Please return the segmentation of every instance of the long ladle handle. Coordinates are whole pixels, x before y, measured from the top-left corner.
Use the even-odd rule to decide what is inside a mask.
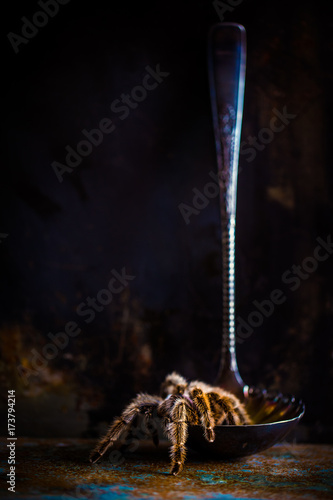
[[[244,27],[234,23],[222,23],[214,26],[210,31],[208,45],[208,56],[210,91],[216,146],[218,172],[220,191],[220,198],[222,233],[222,269],[223,303],[222,352],[217,384],[239,395],[243,394],[244,383],[239,373],[237,364],[235,346],[235,233],[237,184],[239,153],[243,108],[246,60],[246,36]]]

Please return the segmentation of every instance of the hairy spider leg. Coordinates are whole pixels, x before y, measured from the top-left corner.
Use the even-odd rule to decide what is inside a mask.
[[[147,429],[149,432],[153,441],[153,442],[156,447],[160,444],[159,443],[158,427],[155,420],[159,418],[157,411],[158,407],[160,403],[157,405],[151,405],[146,409],[145,413],[145,417],[147,424]]]
[[[239,403],[237,399],[224,394],[223,395],[216,392],[209,392],[207,396],[210,402],[211,408],[212,408],[215,425],[222,424],[225,420],[228,425],[234,425],[247,424],[251,422],[243,406]]]
[[[123,411],[120,417],[115,417],[106,435],[100,440],[90,456],[90,462],[94,463],[98,461],[120,436],[125,430],[129,430],[139,413],[140,414],[145,414],[147,418],[150,418],[154,409],[158,407],[162,400],[160,397],[146,394],[139,394]],[[156,443],[156,434],[153,434],[153,439]]]
[[[238,414],[240,423],[242,425],[248,425],[252,423],[251,419],[245,409],[243,405],[243,404],[240,405],[234,408],[234,411]]]
[[[174,394],[165,399],[159,407],[157,413],[162,419],[163,417],[165,432],[172,444],[170,449],[171,465],[171,474],[176,475],[182,470],[186,456],[186,444],[188,432],[187,433],[188,424],[199,424],[199,419],[195,407],[187,397]]]
[[[215,392],[210,392],[207,394],[208,400],[209,398],[210,406],[215,425],[217,425],[221,423],[225,418],[225,413],[220,403],[221,397],[222,396]]]
[[[176,475],[182,470],[186,455],[186,444],[188,432],[187,431],[187,419],[186,402],[183,398],[179,398],[175,403],[171,411],[171,420],[167,427],[168,433],[170,437],[172,444],[170,451],[171,459],[171,474]]]
[[[209,399],[202,389],[198,387],[193,387],[189,392],[190,397],[196,405],[200,418],[201,424],[204,430],[204,436],[209,442],[213,442],[215,438],[214,428],[215,424],[211,411]]]

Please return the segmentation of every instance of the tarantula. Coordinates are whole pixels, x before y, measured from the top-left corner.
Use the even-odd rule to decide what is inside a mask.
[[[215,438],[214,429],[215,425],[242,425],[252,423],[242,403],[232,394],[218,387],[211,386],[201,381],[195,381],[188,383],[179,373],[173,372],[167,376],[161,386],[161,396],[139,393],[123,411],[120,417],[115,417],[107,433],[98,443],[90,455],[90,462],[94,463],[98,461],[120,436],[125,431],[129,431],[139,415],[142,414],[148,421],[156,415],[161,420],[163,429],[172,444],[170,451],[171,459],[171,474],[176,475],[182,470],[186,456],[186,444],[188,433],[188,424],[200,424],[203,429],[204,436],[209,442],[213,442]],[[158,446],[158,434],[155,426],[151,433],[154,444]]]

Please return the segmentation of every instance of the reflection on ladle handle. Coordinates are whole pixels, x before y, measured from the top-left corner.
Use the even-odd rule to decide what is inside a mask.
[[[235,348],[235,234],[237,182],[239,153],[242,120],[245,79],[246,55],[246,38],[244,26],[233,23],[222,23],[214,26],[210,32],[208,46],[209,51],[208,55],[210,91],[216,146],[218,172],[220,191],[220,198],[222,233],[222,264],[223,310],[222,355],[217,384],[239,395],[243,394],[244,384],[238,371]]]

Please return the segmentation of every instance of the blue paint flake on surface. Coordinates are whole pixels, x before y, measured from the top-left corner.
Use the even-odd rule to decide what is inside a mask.
[[[324,491],[331,491],[331,488],[325,485],[314,485],[308,488],[309,490]]]
[[[85,485],[78,485],[76,488],[77,494],[74,498],[76,499],[81,498],[87,499],[110,500],[132,500],[133,498],[132,493],[134,489],[133,487],[122,485],[103,486],[94,484],[88,484],[90,485],[83,484]],[[144,496],[146,500],[153,500],[153,497]],[[62,500],[69,500],[73,498],[64,496]],[[47,499],[43,497],[39,500],[53,500],[51,499]]]
[[[227,483],[227,481],[226,479],[222,479],[219,475],[217,475],[206,473],[201,472],[201,473],[199,476],[200,480],[206,483],[211,484],[216,484]]]
[[[38,494],[38,500],[78,500],[78,497],[73,496],[59,495],[42,495]],[[24,497],[20,496],[20,491],[16,490],[15,493],[15,497],[20,499],[23,500],[36,500],[36,496],[28,496],[24,495]],[[9,497],[9,496],[5,497],[2,497],[2,500],[10,500],[14,497],[13,496]]]
[[[58,494],[51,495],[38,493],[38,500],[98,500],[133,500],[132,492],[135,488],[124,485],[120,485],[104,486],[92,484],[86,484],[82,485],[77,485],[75,492],[60,495]],[[29,496],[24,495],[24,500],[36,500],[36,496],[30,494]],[[156,498],[143,494],[142,497],[146,500],[156,500]],[[22,499],[18,490],[16,492],[17,497]],[[8,500],[13,497],[3,497],[3,500]]]
[[[331,469],[322,469],[319,471],[317,472],[321,473],[325,473],[326,475],[326,473],[330,475],[332,478],[333,472],[333,468]]]
[[[266,499],[262,498],[236,497],[232,496],[234,495],[217,493],[215,494],[213,493],[209,496],[205,497],[205,500],[268,500]],[[185,496],[184,495],[183,500],[197,500],[203,497],[199,497],[190,495],[191,496]]]

